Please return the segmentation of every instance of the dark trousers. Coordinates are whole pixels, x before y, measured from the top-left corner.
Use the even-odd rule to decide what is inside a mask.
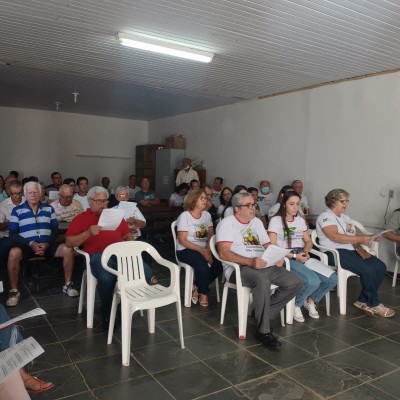
[[[177,251],[177,256],[180,261],[189,265],[194,269],[195,279],[195,284],[198,288],[198,293],[201,294],[207,295],[209,291],[209,284],[215,280],[222,272],[223,267],[220,261],[214,259],[214,260],[210,267],[203,255],[198,252],[194,250],[188,249]]]
[[[337,249],[339,253],[341,265],[344,269],[348,270],[360,276],[360,280],[362,288],[361,292],[357,300],[364,303],[371,307],[379,305],[380,301],[378,295],[378,290],[384,278],[386,270],[386,265],[379,259],[373,256],[367,259],[363,259],[353,250],[341,249]],[[327,252],[329,265],[334,265],[333,255],[329,252]]]

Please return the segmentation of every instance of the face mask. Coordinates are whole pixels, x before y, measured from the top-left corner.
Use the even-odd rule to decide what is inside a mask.
[[[269,194],[270,190],[270,188],[268,187],[263,187],[261,190],[262,193],[266,195]]]

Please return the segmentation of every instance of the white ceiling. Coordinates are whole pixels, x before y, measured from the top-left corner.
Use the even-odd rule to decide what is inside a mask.
[[[93,0],[0,0],[0,106],[23,107],[55,111],[55,101],[61,102],[60,111],[146,120],[150,120],[286,92],[329,82],[386,71],[397,70],[400,66],[400,1],[370,0]],[[115,37],[116,32],[135,32],[178,41],[216,54],[210,64],[187,61],[119,46]],[[80,93],[76,105],[71,94],[76,91]]]

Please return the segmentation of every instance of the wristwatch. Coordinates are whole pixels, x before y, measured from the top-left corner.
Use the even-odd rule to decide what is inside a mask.
[[[296,258],[297,254],[295,253],[293,253],[293,257],[292,258],[296,260]]]
[[[34,241],[30,241],[29,243],[29,247],[31,247]]]

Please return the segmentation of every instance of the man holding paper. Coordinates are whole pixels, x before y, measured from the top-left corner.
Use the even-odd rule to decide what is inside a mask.
[[[220,257],[224,260],[240,264],[240,272],[243,285],[252,288],[255,316],[257,323],[257,329],[256,338],[265,345],[269,347],[277,347],[281,345],[279,341],[272,333],[270,327],[270,320],[278,316],[281,310],[300,290],[302,286],[301,280],[283,267],[283,259],[271,266],[262,257],[265,250],[269,245],[270,240],[261,221],[255,217],[255,201],[249,193],[238,193],[232,199],[232,206],[235,214],[225,218],[218,224],[216,232],[216,240]],[[234,283],[236,279],[233,268],[224,264],[224,271],[227,281]],[[271,284],[279,286],[271,297]]]
[[[90,189],[88,193],[88,199],[90,208],[73,219],[66,234],[66,245],[69,247],[78,247],[83,245],[83,250],[90,255],[91,270],[98,282],[97,286],[101,302],[103,325],[108,328],[113,292],[117,277],[102,268],[101,259],[102,253],[107,246],[111,244],[123,241],[133,240],[133,236],[127,223],[123,218],[124,212],[120,210],[107,209],[109,194],[106,188],[95,186]],[[116,269],[117,265],[116,259],[112,258],[108,262],[109,267]],[[108,229],[103,228],[107,225]],[[116,214],[114,217],[110,214]],[[118,221],[114,220],[119,217]],[[104,209],[104,217],[102,214]]]

